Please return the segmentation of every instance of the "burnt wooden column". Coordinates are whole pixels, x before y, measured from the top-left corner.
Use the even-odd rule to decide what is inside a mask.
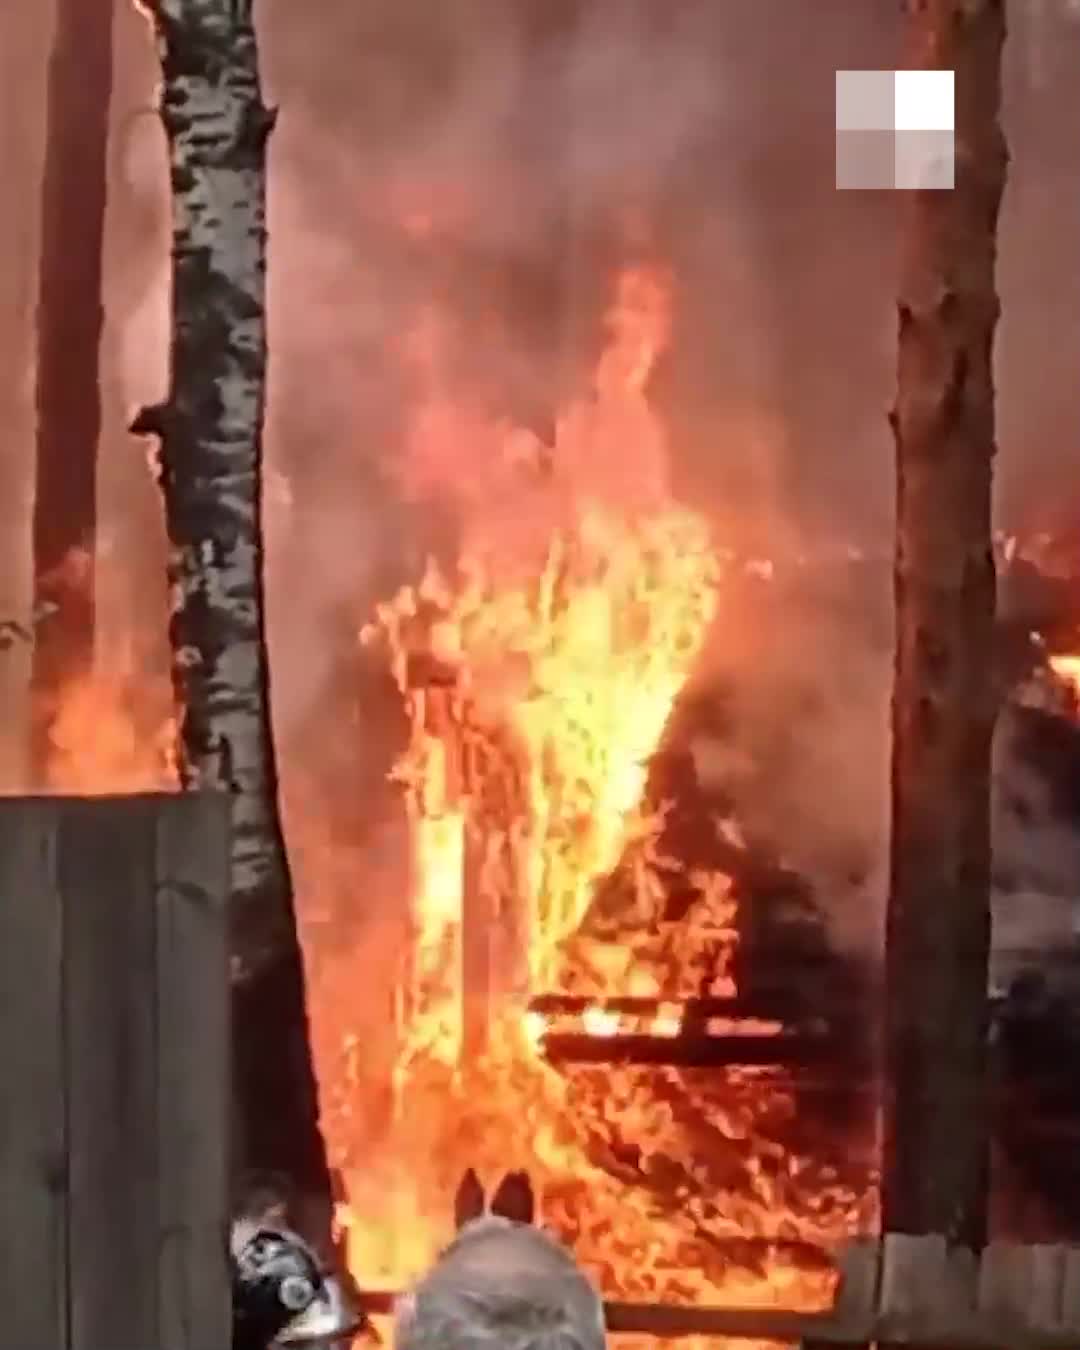
[[[1001,59],[1005,25],[1003,0],[905,0],[909,65],[956,71],[955,189],[908,194],[899,299],[898,389],[891,421],[897,445],[896,658],[893,721],[891,878],[887,917],[887,967],[884,1225],[887,1232],[943,1235],[949,1244],[978,1248],[985,1238],[987,1186],[986,993],[990,934],[990,776],[995,709],[992,678],[995,575],[991,543],[991,487],[995,437],[992,347],[1000,307],[995,287],[996,227],[1008,156],[999,123]]]
[[[490,1050],[494,1022],[513,1004],[526,1002],[528,991],[528,952],[530,921],[524,858],[529,807],[524,765],[514,740],[493,727],[464,726],[465,798],[468,810],[464,859],[462,926],[463,1065],[470,1064]]]

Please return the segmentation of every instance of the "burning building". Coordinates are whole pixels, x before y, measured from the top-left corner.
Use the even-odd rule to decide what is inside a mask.
[[[467,1167],[488,1180],[521,1167],[537,1182],[544,1214],[610,1295],[647,1300],[822,1306],[831,1296],[831,1246],[876,1222],[873,1012],[884,856],[890,644],[886,399],[892,348],[887,232],[874,204],[810,200],[812,151],[790,135],[793,119],[831,141],[832,69],[893,65],[890,20],[874,6],[829,1],[796,21],[761,0],[758,18],[710,3],[611,7],[484,3],[417,17],[394,5],[336,6],[318,32],[293,7],[264,0],[268,73],[284,104],[274,151],[269,512],[271,640],[289,843],[296,864],[325,1130],[342,1189],[337,1217],[354,1275],[364,1287],[396,1287],[419,1271],[450,1233],[453,1192]],[[1075,1088],[1028,1052],[1060,1062],[1071,1053],[1074,951],[1077,591],[1074,547],[1060,566],[1036,537],[1056,462],[1044,444],[1069,439],[1080,410],[1063,404],[1051,429],[1038,390],[1047,370],[1020,351],[1050,296],[1016,259],[1071,248],[1076,188],[1064,192],[1041,250],[1030,244],[1040,193],[1019,149],[1017,203],[1006,227],[1006,298],[1005,459],[1037,463],[1043,499],[1011,491],[1025,530],[1002,541],[1007,583],[1001,666],[1011,701],[999,735],[995,988],[1005,1005],[998,1042],[1010,1093],[998,1138],[1007,1221],[1037,1235],[1068,1227],[1040,1162],[1076,1120]],[[164,571],[153,500],[117,417],[102,455],[98,663],[69,693],[54,724],[53,786],[103,792],[172,782],[164,632]],[[133,244],[139,268],[113,256],[107,290],[113,404],[152,401],[163,361],[160,146],[141,138],[152,60],[121,22],[112,232]],[[1013,71],[1019,136],[1032,118],[1032,73]],[[1075,358],[1079,302],[1059,344]]]

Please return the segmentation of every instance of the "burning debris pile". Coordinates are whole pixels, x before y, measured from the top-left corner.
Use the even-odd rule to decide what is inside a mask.
[[[741,814],[737,775],[702,775],[695,747],[702,726],[715,742],[717,691],[696,681],[708,637],[753,587],[750,608],[787,584],[780,564],[736,565],[702,516],[677,502],[669,484],[665,435],[645,392],[668,336],[668,285],[660,271],[638,267],[621,276],[591,390],[559,417],[550,443],[471,410],[446,367],[446,333],[433,318],[418,328],[405,354],[421,390],[401,484],[412,496],[449,500],[455,545],[377,610],[363,644],[391,669],[408,736],[393,773],[402,804],[407,914],[384,899],[363,855],[328,837],[317,809],[292,813],[289,830],[301,873],[325,1127],[344,1188],[337,1213],[353,1272],[362,1286],[401,1286],[424,1268],[449,1234],[453,1192],[469,1166],[486,1179],[522,1167],[537,1181],[545,1217],[611,1297],[814,1307],[828,1302],[834,1279],[826,1249],[875,1220],[870,1053],[864,975],[831,950],[822,916],[829,904]],[[1080,720],[1080,571],[1052,557],[1049,541],[1003,542],[1002,680],[1010,695],[998,743],[995,978],[1002,1076],[1022,1097],[1003,1112],[1000,1140],[1011,1159],[1064,1159],[1080,1109],[1080,1090],[1030,1047],[1054,1045],[1056,1062],[1076,1061],[1074,962],[1047,959],[1048,948],[1074,950]],[[54,787],[89,792],[173,786],[168,698],[143,683],[101,672],[73,688],[54,725]],[[887,595],[887,561],[847,552],[842,561],[858,594]],[[352,937],[358,879],[379,901],[379,916]],[[349,903],[323,924],[327,894],[344,889]],[[1026,1165],[1026,1184],[1050,1192],[1048,1169]],[[815,559],[797,565],[813,585]]]
[[[736,976],[740,870],[750,856],[733,820],[704,816],[696,860],[686,849],[669,855],[673,806],[661,789],[664,738],[724,600],[725,566],[704,519],[676,503],[668,486],[664,438],[644,388],[667,337],[667,287],[659,274],[642,268],[622,275],[591,393],[559,419],[551,447],[525,432],[479,427],[461,514],[461,553],[382,606],[363,640],[385,645],[409,716],[410,740],[395,772],[404,794],[411,847],[410,911],[396,980],[392,1091],[382,1131],[361,1120],[356,1095],[329,1095],[327,1124],[351,1198],[341,1212],[356,1276],[368,1284],[413,1277],[445,1238],[452,1193],[466,1166],[492,1176],[509,1166],[525,1168],[539,1182],[546,1216],[608,1293],[628,1297],[822,1305],[835,1278],[821,1248],[873,1218],[867,1166],[798,1133],[787,1022],[741,1004]],[[450,462],[467,421],[440,389],[438,353],[425,345],[433,395],[418,417],[414,463],[427,475]]]

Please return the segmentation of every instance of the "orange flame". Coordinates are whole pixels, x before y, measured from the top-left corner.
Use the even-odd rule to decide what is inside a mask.
[[[455,568],[431,564],[420,581],[380,607],[364,641],[384,644],[409,714],[410,741],[394,772],[405,796],[411,844],[408,935],[386,919],[361,952],[339,953],[337,935],[305,898],[316,1051],[328,1143],[349,1188],[334,1217],[361,1285],[399,1285],[424,1269],[448,1234],[451,1194],[467,1165],[489,1182],[509,1167],[526,1167],[541,1187],[545,1220],[560,1231],[610,1296],[819,1307],[832,1290],[831,1271],[792,1252],[789,1240],[828,1242],[873,1219],[872,1202],[788,1145],[794,1098],[772,1072],[588,1066],[554,1071],[541,1054],[551,1021],[523,1008],[529,991],[570,990],[595,1001],[579,1021],[586,1034],[608,1038],[624,1030],[676,1038],[683,1029],[679,1000],[694,993],[732,994],[735,902],[726,876],[689,876],[695,902],[679,922],[666,921],[656,858],[659,821],[644,803],[648,766],[721,606],[725,564],[704,520],[671,498],[664,431],[647,398],[648,379],[670,333],[669,290],[661,273],[639,268],[621,277],[591,390],[560,418],[550,447],[524,429],[490,425],[457,396],[448,366],[449,336],[432,318],[403,351],[426,391],[417,408],[403,487],[457,503],[463,545]],[[56,725],[55,786],[73,792],[125,791],[176,784],[167,754],[173,724],[139,711],[130,682],[106,673],[71,691]],[[362,1031],[366,970],[384,957],[397,963],[391,1063],[375,1064],[383,1048]],[[324,845],[319,821],[290,819],[291,843],[314,860],[304,871],[327,890],[350,861]],[[600,882],[618,866],[633,875],[631,894],[601,928],[587,924]],[[620,993],[662,1000],[644,1026],[609,1012],[602,999]],[[384,1069],[391,1086],[388,1124],[379,1119],[376,1100]],[[485,1036],[479,1053],[468,1052],[478,1026]]]
[[[1065,687],[1073,699],[1080,703],[1080,654],[1060,653],[1048,656],[1048,664],[1052,672]]]
[[[394,1126],[389,1136],[365,1148],[350,1234],[351,1259],[361,1282],[408,1280],[429,1260],[446,1234],[450,1192],[467,1165],[492,1178],[507,1166],[525,1166],[544,1187],[547,1213],[611,1295],[815,1304],[828,1296],[833,1276],[773,1257],[767,1270],[741,1267],[709,1245],[728,1238],[837,1235],[856,1220],[857,1199],[837,1183],[798,1216],[804,1165],[755,1134],[755,1121],[784,1110],[785,1095],[766,1078],[626,1068],[552,1070],[540,1055],[552,1021],[522,1008],[527,992],[573,987],[599,999],[579,1019],[586,1034],[605,1039],[633,1026],[601,1005],[603,994],[641,992],[676,1000],[694,992],[733,993],[723,954],[732,952],[734,905],[727,877],[688,877],[699,897],[685,921],[665,923],[662,896],[643,864],[614,936],[585,938],[582,928],[600,881],[626,860],[654,861],[659,822],[644,804],[648,767],[719,609],[724,568],[705,521],[669,495],[664,432],[646,397],[648,379],[671,329],[668,290],[661,274],[642,269],[621,278],[591,392],[560,417],[551,448],[519,429],[486,427],[452,399],[444,334],[429,315],[407,355],[430,378],[414,429],[406,480],[416,494],[450,496],[460,507],[463,551],[454,570],[431,561],[422,580],[380,607],[362,640],[384,644],[409,714],[411,740],[394,773],[405,793],[414,846],[410,953],[402,975]],[[702,1157],[710,1151],[737,1158],[738,1186],[726,1192]],[[657,1037],[680,1034],[678,1006],[664,1006],[644,1029]],[[349,1121],[329,1122],[349,1168]],[[479,1001],[481,1052],[468,1031]],[[761,1023],[757,1034],[778,1034],[778,1023]],[[616,1160],[627,1150],[638,1160],[629,1169]],[[484,989],[469,986],[479,969]]]

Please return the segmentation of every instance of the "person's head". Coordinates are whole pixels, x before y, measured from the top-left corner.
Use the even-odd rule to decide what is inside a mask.
[[[458,1214],[464,1226],[427,1275],[398,1303],[395,1320],[395,1350],[605,1350],[604,1310],[599,1296],[563,1247],[537,1228],[500,1213],[500,1195],[509,1193],[505,1181],[492,1203],[491,1212],[474,1217]],[[510,1193],[521,1186],[521,1178],[510,1177]]]

